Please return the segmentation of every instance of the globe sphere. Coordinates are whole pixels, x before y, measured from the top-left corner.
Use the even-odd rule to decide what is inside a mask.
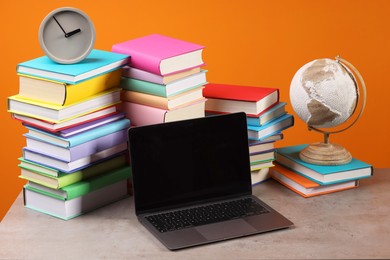
[[[348,68],[344,67],[336,60],[328,59],[317,59],[306,64],[297,71],[292,80],[290,87],[290,99],[292,107],[298,116],[310,126],[318,128],[326,128],[338,126],[346,121],[354,112],[357,106],[358,94],[358,90],[355,78]]]

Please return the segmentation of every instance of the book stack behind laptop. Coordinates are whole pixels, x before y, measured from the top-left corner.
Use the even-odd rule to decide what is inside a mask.
[[[304,144],[279,148],[277,150],[276,166],[272,169],[271,174],[272,178],[291,190],[304,197],[311,197],[336,192],[359,187],[359,179],[371,177],[373,173],[372,165],[366,163],[355,158],[349,163],[341,165],[316,165],[304,162],[300,159],[299,154],[307,145]]]
[[[200,117],[204,117],[205,98],[202,93],[203,85],[206,84],[206,70],[200,69],[204,64],[202,57],[202,53],[204,46],[157,34],[153,34],[113,45],[111,51],[126,54],[130,56],[128,65],[124,67],[121,85],[123,89],[121,98],[123,110],[134,126],[146,125]]]
[[[285,109],[286,103],[279,100],[279,92],[278,88],[246,86],[210,83],[205,86],[203,93],[207,100],[205,109],[208,114],[219,114],[239,112],[245,112],[247,116],[247,121],[252,182],[253,185],[260,183],[270,178],[269,172],[269,168],[274,166],[275,154],[274,142],[283,139],[282,131],[290,127],[294,124],[294,120],[293,116],[287,113]]]
[[[57,64],[45,56],[21,63],[16,67],[19,78],[19,93],[8,98],[8,108],[13,117],[22,122],[26,129],[26,145],[23,149],[23,155],[20,159],[21,178],[29,181],[24,187],[24,198],[25,206],[63,219],[69,219],[127,196],[127,179],[131,176],[127,158],[127,130],[131,123],[117,107],[120,103],[120,83],[122,66],[127,62],[129,56],[100,50],[93,50],[87,58],[81,62],[73,64]]]

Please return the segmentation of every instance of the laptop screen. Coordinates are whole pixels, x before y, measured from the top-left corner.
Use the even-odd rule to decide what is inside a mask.
[[[173,207],[223,197],[244,194],[251,194],[251,187],[249,153],[246,120],[245,113],[235,113],[233,114],[221,115],[154,125],[134,127],[129,130],[129,142],[133,180],[135,206],[137,214],[155,210]]]

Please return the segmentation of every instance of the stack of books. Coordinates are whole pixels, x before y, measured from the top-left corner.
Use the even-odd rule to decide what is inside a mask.
[[[122,108],[126,115],[131,121],[132,125],[137,126],[168,122],[173,121],[200,117],[204,117],[205,103],[205,99],[201,90],[206,82],[206,70],[200,69],[204,64],[202,56],[203,46],[157,34],[153,34],[113,45],[111,50],[114,52],[130,55],[128,66],[124,67],[121,85],[123,89],[121,98],[122,102]]]
[[[45,56],[21,63],[16,67],[20,81],[18,94],[8,98],[8,111],[27,128],[26,145],[23,149],[23,157],[19,158],[21,173],[20,177],[29,181],[24,187],[24,201],[26,207],[64,219],[70,219],[91,210],[126,197],[128,193],[127,179],[131,176],[127,158],[127,130],[131,123],[117,107],[120,102],[120,83],[122,68],[127,62],[129,56],[100,50],[93,50],[87,58],[80,63],[63,65],[56,63]]]
[[[274,166],[275,156],[275,141],[281,140],[284,137],[282,131],[294,125],[294,117],[286,112],[285,107],[287,103],[279,101],[279,90],[276,88],[246,86],[210,83],[205,86],[203,94],[207,100],[205,109],[208,114],[215,114],[241,112],[245,112],[247,116],[249,147],[249,153],[251,166],[252,185],[258,184],[270,178],[269,169]]]
[[[306,198],[345,190],[359,187],[359,179],[371,177],[373,173],[373,166],[355,158],[348,164],[331,166],[317,165],[304,162],[300,159],[299,154],[307,145],[297,145],[287,147],[279,148],[277,150],[276,166],[271,170],[271,177],[286,187]]]

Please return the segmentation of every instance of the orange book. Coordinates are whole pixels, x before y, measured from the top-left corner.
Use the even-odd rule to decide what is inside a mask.
[[[321,195],[354,188],[358,187],[358,180],[349,181],[333,184],[325,185],[321,185],[306,178],[298,174],[293,171],[278,164],[275,164],[271,171],[271,177],[286,187],[306,198]]]

